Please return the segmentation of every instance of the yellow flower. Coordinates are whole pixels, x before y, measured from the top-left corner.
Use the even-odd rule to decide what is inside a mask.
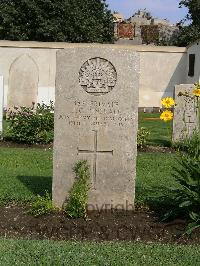
[[[198,97],[200,97],[200,88],[196,88],[193,90],[193,94]]]
[[[173,119],[173,113],[171,111],[167,110],[165,111],[161,114],[160,119],[164,121],[165,122],[169,121]]]
[[[175,104],[175,102],[173,98],[169,97],[165,98],[164,97],[161,101],[161,104],[166,108],[170,108],[174,106]]]

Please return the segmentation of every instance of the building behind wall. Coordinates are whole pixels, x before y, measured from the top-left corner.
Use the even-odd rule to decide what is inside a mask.
[[[145,10],[140,10],[133,15],[133,16],[128,19],[123,19],[123,16],[117,13],[114,14],[115,17],[121,17],[118,20],[114,18],[115,28],[115,37],[118,41],[116,42],[122,42],[122,39],[129,40],[134,40],[134,42],[126,42],[132,44],[158,44],[171,45],[176,37],[179,30],[177,26],[170,24],[169,20],[155,18],[148,12]],[[132,34],[127,35],[126,29],[133,27]],[[122,32],[122,28],[124,29]]]

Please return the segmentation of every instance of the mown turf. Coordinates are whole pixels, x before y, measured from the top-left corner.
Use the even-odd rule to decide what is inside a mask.
[[[172,186],[176,186],[175,180],[172,176],[173,171],[173,167],[177,165],[176,155],[174,154],[154,153],[156,154],[148,153],[139,153],[137,160],[137,166],[136,189],[136,200],[137,204],[142,205],[147,205],[153,201],[158,199],[162,196],[167,193],[166,188]]]
[[[10,148],[0,148],[0,198],[1,202],[13,201],[20,202],[24,202],[32,200],[37,194],[44,195],[46,190],[50,192],[52,183],[52,151],[46,150],[32,149]]]
[[[155,114],[149,113],[151,114],[145,113],[139,113],[139,128],[142,127],[143,127],[147,128],[150,133],[147,143],[148,145],[161,146],[171,146],[172,124],[172,122],[164,122],[159,119],[160,115],[161,114]],[[158,120],[146,120],[150,118],[156,119]]]
[[[128,243],[91,243],[81,242],[77,243],[71,242],[33,241],[0,239],[0,265],[4,266],[11,265],[110,265],[193,265],[200,265],[200,246],[195,246],[153,245],[148,245]],[[4,202],[13,201],[23,203],[31,200],[38,194],[43,195],[47,189],[51,193],[52,177],[52,150],[9,148],[0,148],[0,199]],[[161,196],[166,185],[174,184],[174,180],[171,176],[172,170],[172,166],[176,163],[174,154],[157,154],[139,153],[137,162],[136,197],[137,204],[147,205],[151,202],[151,196]]]
[[[45,190],[51,193],[52,179],[52,151],[48,150],[13,148],[0,148],[0,199],[5,202],[9,201],[22,202],[31,201],[37,194],[41,195],[45,195]],[[137,197],[136,199],[138,203],[147,204],[150,196],[155,195],[162,195],[163,191],[162,186],[173,184],[174,180],[171,176],[172,166],[176,163],[174,154],[155,154],[141,153],[138,155],[137,166],[136,193]]]
[[[86,266],[95,265],[127,265],[146,265],[150,266],[175,265],[180,266],[189,265],[193,266],[200,265],[200,246],[186,246],[164,245],[157,245],[153,244],[149,245],[125,243],[89,243],[83,242],[79,243],[71,242],[36,241],[0,240],[0,265],[4,266],[17,265],[88,265]]]

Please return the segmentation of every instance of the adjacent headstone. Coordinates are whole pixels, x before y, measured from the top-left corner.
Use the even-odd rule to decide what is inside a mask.
[[[194,85],[188,84],[183,84],[175,86],[175,99],[176,105],[174,110],[173,129],[173,141],[175,142],[183,140],[183,139],[191,136],[196,129],[198,129],[198,112],[197,103],[196,99],[192,93],[193,89],[194,89]]]
[[[3,102],[4,104],[3,98],[4,100],[4,85],[3,76],[0,76],[0,138],[2,137],[3,127],[3,110],[4,106]]]
[[[54,202],[58,207],[62,207],[75,180],[75,175],[72,170],[76,162],[83,160],[87,160],[90,166],[91,180],[88,207],[90,209],[133,209],[135,190],[135,177],[136,167],[138,115],[139,61],[139,55],[131,50],[121,48],[117,46],[110,46],[82,45],[77,47],[73,47],[57,52],[56,100],[55,105],[55,126],[54,159],[53,198]]]
[[[37,100],[38,83],[39,77],[39,73],[38,68],[35,62],[28,54],[24,54],[15,60],[12,64],[10,69],[9,78],[8,100],[8,107],[12,108],[14,106],[31,106],[32,102],[36,102]]]

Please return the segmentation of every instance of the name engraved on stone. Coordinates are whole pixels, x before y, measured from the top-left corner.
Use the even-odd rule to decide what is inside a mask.
[[[72,114],[68,115],[64,114],[60,114],[58,117],[59,120],[65,120],[68,124],[68,125],[72,127],[89,126],[104,126],[102,127],[109,126],[116,126],[122,128],[126,128],[131,126],[132,122],[133,120],[134,122],[134,114],[132,117],[131,114],[126,116],[104,116],[104,115],[100,117],[101,116],[89,115],[77,115],[77,116]]]
[[[107,60],[102,58],[96,57],[97,58],[92,58],[86,61],[82,66],[79,72],[79,82],[82,88],[88,93],[97,96],[105,94],[109,92],[115,87],[117,80],[117,73],[115,68],[111,62]]]
[[[184,97],[184,106],[183,119],[184,119],[186,124],[189,123],[187,124],[195,123],[195,118],[193,114],[197,111],[197,107],[195,101],[195,100],[190,97]]]
[[[186,130],[187,130],[189,136],[193,133],[195,126],[195,118],[193,114],[196,112],[197,112],[197,106],[195,104],[195,100],[188,97],[184,97],[185,105],[183,114],[183,118],[185,122],[186,126]]]
[[[82,150],[78,148],[78,154],[93,154],[93,181],[92,179],[93,183],[93,187],[96,191],[97,175],[97,155],[100,154],[106,154],[114,156],[113,155],[113,150],[111,151],[99,151],[98,148],[98,131],[94,130],[93,129],[94,135],[94,149],[92,150]]]

